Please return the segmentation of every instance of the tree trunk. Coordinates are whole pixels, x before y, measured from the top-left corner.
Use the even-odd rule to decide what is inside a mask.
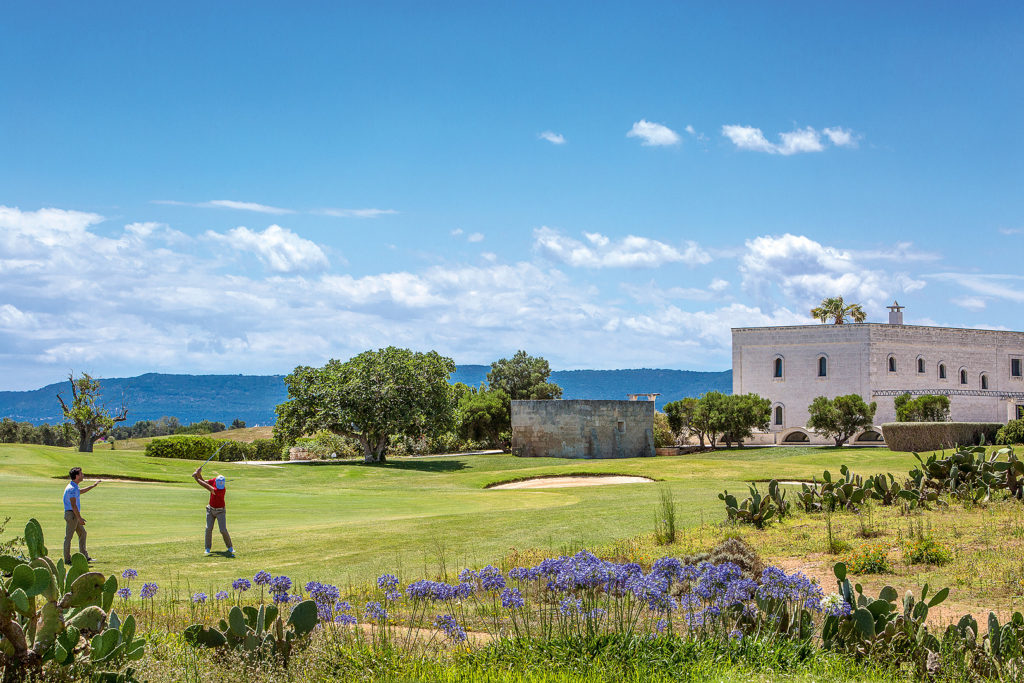
[[[838,449],[842,446],[846,439],[844,438],[837,437],[833,440],[835,440],[835,445]]]
[[[87,452],[89,453],[93,452],[93,442],[94,444],[93,432],[79,429],[79,443],[78,452]]]

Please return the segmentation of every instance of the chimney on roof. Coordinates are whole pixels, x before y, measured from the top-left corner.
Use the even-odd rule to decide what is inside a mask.
[[[899,305],[897,301],[894,300],[894,304],[888,307],[889,313],[889,324],[898,325],[903,325],[903,314],[902,312],[904,307]]]

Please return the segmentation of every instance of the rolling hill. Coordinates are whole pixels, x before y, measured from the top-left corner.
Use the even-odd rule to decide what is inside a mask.
[[[274,420],[274,407],[286,399],[286,389],[281,375],[181,375],[149,373],[137,377],[102,379],[103,403],[116,408],[124,400],[129,408],[127,425],[142,420],[156,420],[163,416],[175,416],[184,424],[205,419],[229,423],[236,418],[242,419],[250,426],[272,424]],[[583,370],[553,371],[550,380],[563,388],[565,399],[625,399],[628,393],[660,393],[658,405],[687,396],[696,396],[714,389],[728,394],[731,390],[731,371],[703,372],[657,369],[627,369],[623,370]],[[0,391],[0,418],[6,417],[35,424],[61,422],[57,393],[68,399],[70,392],[68,381],[29,391]],[[451,381],[476,386],[485,381],[489,365],[461,365],[452,376]]]

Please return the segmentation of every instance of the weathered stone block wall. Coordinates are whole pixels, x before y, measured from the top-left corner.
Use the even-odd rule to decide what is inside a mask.
[[[580,400],[537,400],[533,401],[512,401],[512,451],[518,455],[530,457],[598,458],[648,457],[655,455],[653,428],[655,403],[648,401]]]

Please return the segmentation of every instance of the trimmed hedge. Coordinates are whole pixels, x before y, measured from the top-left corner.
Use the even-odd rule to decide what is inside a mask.
[[[982,444],[994,444],[999,430],[1003,427],[1002,423],[978,422],[899,422],[882,424],[883,437],[888,448],[893,451],[918,452],[949,448],[974,446]]]
[[[1017,419],[1009,422],[999,430],[996,440],[996,444],[1003,445],[1011,445],[1024,444],[1024,419]]]
[[[199,460],[204,460],[210,457],[222,442],[206,436],[178,435],[154,439],[147,444],[145,451],[145,456],[154,457]]]
[[[231,462],[247,460],[282,460],[281,449],[278,443],[272,439],[258,439],[250,443],[226,440],[219,440],[204,436],[177,435],[155,439],[147,444],[145,455],[153,457],[204,460],[210,457],[220,447],[216,462]]]

